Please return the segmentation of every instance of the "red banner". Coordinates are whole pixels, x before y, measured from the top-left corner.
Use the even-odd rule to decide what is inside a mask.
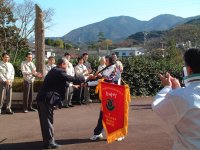
[[[128,113],[130,98],[130,91],[128,85],[123,85],[125,86],[113,84],[112,83],[100,82],[97,88],[97,90],[99,90],[100,99],[102,100],[102,106],[101,106],[103,113],[103,125],[107,135],[107,139],[108,143],[110,143],[116,140],[116,139],[127,135],[128,131]]]

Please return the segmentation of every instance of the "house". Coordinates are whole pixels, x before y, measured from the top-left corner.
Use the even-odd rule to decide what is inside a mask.
[[[50,56],[54,56],[55,58],[55,52],[52,46],[45,45],[45,60],[48,60],[49,55]],[[35,42],[33,41],[34,42],[29,42],[29,47],[31,51],[33,54],[33,59],[35,56]]]
[[[122,47],[118,48],[111,50],[111,53],[114,53],[120,57],[125,56],[125,57],[130,56],[136,56],[143,55],[145,50],[144,48],[140,47]]]

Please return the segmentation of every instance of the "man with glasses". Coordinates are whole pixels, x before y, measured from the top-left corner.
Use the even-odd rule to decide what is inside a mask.
[[[12,92],[12,84],[14,80],[14,75],[15,73],[13,65],[9,62],[10,58],[8,54],[9,53],[4,52],[2,55],[3,62],[2,60],[0,63],[0,114],[3,112],[1,112],[3,107],[4,101],[4,96],[6,96],[7,105],[6,108],[6,113],[9,114],[13,114],[12,110],[11,109]]]

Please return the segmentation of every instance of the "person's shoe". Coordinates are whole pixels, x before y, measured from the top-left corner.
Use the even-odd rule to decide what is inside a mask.
[[[70,108],[68,107],[70,106],[67,105],[63,106],[63,108]]]
[[[86,101],[82,101],[81,104],[86,105],[88,103]]]
[[[93,141],[104,139],[103,138],[103,134],[101,133],[98,135],[94,135],[89,139]]]
[[[24,113],[28,113],[28,110],[24,110]]]
[[[124,136],[117,139],[116,140],[120,142],[120,141],[124,140],[125,137]]]
[[[30,107],[29,111],[33,111],[37,112],[37,109],[31,108]]]
[[[6,114],[11,114],[12,116],[13,112],[11,109],[7,109],[6,112]]]
[[[87,100],[88,103],[92,103],[92,100],[90,99]]]
[[[74,105],[69,105],[69,107],[74,107]]]
[[[54,144],[51,144],[44,146],[44,149],[57,149],[62,145]]]

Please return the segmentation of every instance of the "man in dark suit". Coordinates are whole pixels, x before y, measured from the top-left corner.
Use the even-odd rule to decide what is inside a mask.
[[[55,106],[57,106],[62,107],[59,105],[62,105],[62,100],[64,100],[65,96],[65,90],[68,85],[66,85],[66,81],[71,82],[75,84],[79,84],[85,81],[85,78],[81,76],[77,78],[71,76],[66,74],[66,70],[68,65],[68,61],[64,58],[57,60],[57,66],[51,69],[46,76],[43,83],[42,87],[37,96],[36,101],[37,99],[39,117],[40,121],[41,129],[42,133],[43,141],[45,145],[44,148],[48,149],[52,149],[57,148],[61,145],[56,144],[54,139],[53,120],[53,111]]]

